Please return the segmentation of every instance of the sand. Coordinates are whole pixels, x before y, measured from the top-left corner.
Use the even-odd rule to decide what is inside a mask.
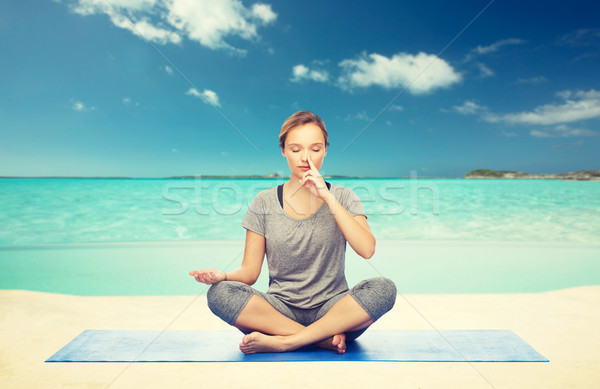
[[[48,363],[44,361],[85,329],[148,329],[152,330],[201,329],[230,329],[209,312],[204,296],[88,297],[15,290],[0,290],[0,388],[174,388],[191,387],[214,388],[277,388],[286,387],[319,388],[327,387],[362,388],[592,388],[600,388],[600,286],[586,286],[541,293],[508,294],[400,295],[393,310],[373,325],[371,329],[432,329],[432,325],[439,329],[510,329],[551,361],[547,363],[409,363],[383,362],[213,363]]]

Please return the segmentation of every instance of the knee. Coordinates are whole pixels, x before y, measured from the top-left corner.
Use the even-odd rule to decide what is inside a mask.
[[[207,292],[207,303],[212,312],[216,314],[218,312],[222,311],[223,305],[227,303],[230,300],[235,288],[231,281],[223,281],[211,285]]]
[[[388,311],[392,309],[395,303],[397,295],[397,289],[394,283],[391,279],[384,277],[378,277],[370,280],[373,284],[373,288],[377,290],[376,294],[377,293],[381,299],[381,304],[386,307]]]
[[[397,290],[393,281],[384,277],[377,277],[365,280],[356,285],[354,295],[358,298],[363,298],[372,303],[370,304],[374,311],[372,316],[378,317],[392,309],[395,303],[397,295]]]
[[[237,316],[252,294],[251,288],[244,283],[233,281],[224,281],[211,285],[207,292],[207,304],[210,310],[217,316],[229,324],[233,324]]]
[[[222,286],[224,282],[218,282],[220,283],[213,284],[210,286],[207,292],[207,302],[210,306],[212,302],[219,300],[219,296],[223,293],[223,289],[226,289]]]

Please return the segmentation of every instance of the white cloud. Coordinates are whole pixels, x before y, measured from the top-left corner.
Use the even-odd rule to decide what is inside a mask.
[[[515,124],[551,125],[574,122],[600,117],[600,91],[592,90],[586,91],[564,91],[557,94],[564,102],[557,104],[548,104],[536,107],[534,111],[504,114],[489,114],[483,118],[489,122],[505,122]]]
[[[340,62],[339,66],[343,68],[343,73],[338,80],[340,87],[347,89],[376,85],[387,89],[404,87],[414,94],[426,93],[438,88],[447,87],[461,80],[461,75],[457,72],[444,60],[432,55],[421,52],[416,55],[401,53],[394,55],[390,58],[374,53],[368,55],[364,53],[356,59],[347,59]]]
[[[515,82],[518,84],[539,84],[547,81],[547,79],[543,76],[535,76],[537,77],[533,77],[522,79],[524,78],[520,78]]]
[[[453,107],[452,111],[465,115],[477,115],[485,121],[492,123],[505,123],[515,125],[540,126],[530,131],[530,135],[538,138],[596,136],[600,133],[584,128],[574,128],[566,124],[600,117],[600,92],[592,89],[588,91],[560,91],[555,95],[564,101],[560,103],[541,105],[528,112],[498,114],[491,111],[488,107],[479,105],[473,101],[465,101],[462,105]],[[515,132],[503,132],[503,136],[516,136]],[[442,109],[443,113],[451,110]]]
[[[261,20],[265,23],[271,23],[276,19],[277,15],[272,10],[270,5],[259,3],[252,5],[252,11],[251,11],[253,15]]]
[[[600,29],[596,28],[595,29],[583,28],[564,35],[556,41],[560,45],[566,45],[574,47],[585,46],[598,46],[600,43]]]
[[[172,74],[173,73],[173,69],[169,66],[167,65],[166,64],[164,68],[165,70],[168,74]]]
[[[206,89],[204,91],[200,92],[195,88],[191,88],[185,93],[188,95],[194,96],[202,99],[204,102],[213,106],[220,106],[219,99],[217,95],[214,91]]]
[[[163,44],[172,43],[176,44],[181,42],[183,37],[193,40],[211,49],[227,49],[244,55],[245,50],[237,49],[224,40],[229,37],[239,37],[243,39],[250,40],[259,38],[257,31],[258,27],[272,23],[277,18],[277,14],[273,12],[270,5],[259,3],[255,4],[249,9],[244,6],[240,0],[112,0],[108,2],[104,0],[79,0],[70,8],[75,12],[82,15],[106,14],[115,26],[129,30],[134,34],[152,42]]]
[[[366,112],[364,111],[360,111],[353,115],[347,115],[347,117],[343,120],[348,121],[358,120],[365,121],[369,121],[370,119]]]
[[[530,131],[530,135],[534,137],[540,138],[555,137],[564,137],[587,136],[595,136],[599,135],[595,132],[587,129],[581,128],[572,128],[566,125],[559,125],[552,128],[540,130],[534,130]]]
[[[392,104],[388,109],[390,111],[403,111],[404,109],[404,107],[399,105]]]
[[[329,73],[323,70],[311,69],[306,66],[302,64],[300,64],[293,67],[292,70],[293,77],[289,79],[293,82],[299,82],[303,80],[310,80],[318,82],[327,82],[329,78]]]
[[[74,110],[82,112],[82,111],[95,110],[95,107],[91,106],[86,106],[83,102],[72,99],[71,100],[72,104],[71,108]]]
[[[478,114],[482,112],[487,111],[488,108],[484,106],[481,106],[477,104],[473,101],[466,101],[460,106],[455,106],[453,107],[454,111],[464,115],[471,115]]]
[[[556,96],[562,99],[566,100],[573,96],[573,92],[568,90],[563,90],[565,91],[560,91],[555,93]]]
[[[489,77],[494,75],[495,74],[493,70],[492,70],[484,64],[479,62],[476,65],[479,70],[482,77]]]
[[[468,62],[478,56],[482,55],[486,55],[495,52],[499,51],[503,46],[512,45],[518,45],[527,43],[527,41],[522,39],[514,38],[499,40],[487,46],[483,46],[479,45],[473,49],[465,56],[464,62]]]
[[[129,105],[127,104],[135,104],[133,105],[138,106],[140,105],[139,102],[133,102],[130,97],[126,97],[122,99],[123,104]]]
[[[517,45],[526,43],[526,41],[521,39],[515,38],[507,39],[497,41],[487,46],[478,46],[474,49],[472,51],[478,54],[486,54],[498,51],[502,47],[508,45]]]
[[[112,22],[118,27],[129,30],[135,35],[147,40],[161,44],[172,43],[177,44],[181,42],[181,37],[178,33],[162,28],[156,27],[150,23],[148,19],[144,19],[136,21],[119,14],[109,11],[113,14],[109,14]]]

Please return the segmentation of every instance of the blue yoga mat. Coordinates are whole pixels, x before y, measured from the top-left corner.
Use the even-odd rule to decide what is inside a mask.
[[[49,358],[46,362],[264,362],[309,361],[391,361],[414,362],[547,362],[548,360],[510,330],[369,330],[354,342],[349,343],[345,354],[338,354],[333,351],[320,349],[313,346],[286,353],[266,353],[245,355],[239,351],[238,346],[243,335],[236,331],[165,331],[125,330],[86,330]]]

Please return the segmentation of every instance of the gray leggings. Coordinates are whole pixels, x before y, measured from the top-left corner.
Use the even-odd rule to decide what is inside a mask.
[[[365,311],[374,322],[393,307],[396,297],[396,287],[392,281],[383,277],[377,277],[362,281],[348,291],[338,294],[318,307],[310,309],[302,309],[289,306],[271,294],[260,292],[243,283],[235,281],[223,281],[212,285],[207,293],[208,306],[213,313],[232,326],[241,312],[253,295],[257,295],[265,300],[283,315],[305,326],[310,325],[325,315],[335,303],[349,293]],[[346,333],[347,342],[355,339],[367,329],[358,330]]]

